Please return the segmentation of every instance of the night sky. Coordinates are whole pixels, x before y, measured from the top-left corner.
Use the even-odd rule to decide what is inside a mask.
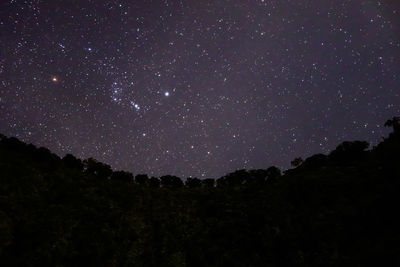
[[[192,0],[135,1],[65,0],[0,0],[0,133],[40,146],[45,146],[62,157],[69,152],[82,159],[93,157],[118,169],[158,176],[168,174],[184,177],[215,178],[238,169],[266,168],[272,165],[285,169],[295,157],[306,157],[316,153],[327,153],[346,140],[365,140],[375,144],[388,134],[382,123],[400,113],[400,1],[322,0],[315,1],[295,0],[246,0],[214,1]]]

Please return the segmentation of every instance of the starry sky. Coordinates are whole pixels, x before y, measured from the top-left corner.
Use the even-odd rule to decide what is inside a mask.
[[[295,157],[306,157],[316,153],[328,153],[341,142],[349,140],[366,140],[374,144],[389,132],[382,125],[387,119],[400,114],[400,3],[395,0],[320,0],[316,1],[304,0],[138,0],[132,1],[70,0],[0,0],[0,132],[39,146],[45,146],[62,157],[69,152],[82,159],[93,157],[118,169],[157,176],[171,174],[183,177],[216,178],[239,169],[266,168],[273,165],[286,169]]]

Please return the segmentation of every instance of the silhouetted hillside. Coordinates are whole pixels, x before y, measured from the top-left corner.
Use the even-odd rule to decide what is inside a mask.
[[[304,160],[297,158],[292,163],[295,168],[284,172],[273,166],[264,170],[239,170],[216,180],[190,178],[184,182],[176,176],[151,177],[143,174],[135,177],[129,172],[113,171],[111,167],[92,158],[82,161],[71,155],[60,158],[47,149],[25,144],[17,139],[0,136],[0,266],[7,266],[381,266],[400,266],[400,220],[397,214],[400,197],[400,141],[399,118],[392,118],[385,125],[393,128],[393,133],[372,149],[368,151],[368,143],[360,141],[342,143],[328,155],[318,154]]]

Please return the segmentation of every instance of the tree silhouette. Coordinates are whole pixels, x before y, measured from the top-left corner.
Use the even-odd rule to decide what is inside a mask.
[[[392,135],[368,151],[368,143],[360,141],[344,142],[328,155],[318,154],[309,157],[298,167],[285,172],[283,176],[275,165],[267,169],[241,170],[226,175],[218,180],[218,186],[214,187],[215,179],[186,179],[186,189],[178,176],[161,176],[162,189],[158,178],[137,174],[135,182],[149,186],[137,186],[132,183],[133,176],[130,172],[112,171],[110,166],[90,158],[82,162],[70,154],[60,159],[48,150],[0,135],[0,262],[2,266],[185,266],[279,266],[400,266],[399,248],[400,232],[400,220],[394,211],[398,209],[400,184],[399,174],[400,150],[400,135]],[[391,120],[390,125],[397,124],[398,120]]]
[[[400,132],[400,117],[393,117],[393,118],[386,121],[384,125],[386,127],[392,127],[393,129],[393,133],[395,134],[399,134]]]
[[[280,169],[275,166],[270,166],[266,171],[267,178],[267,182],[273,182],[277,181],[277,177],[278,179],[281,175],[281,173]]]
[[[210,178],[206,178],[208,179],[201,180],[202,186],[205,188],[213,188],[215,184],[215,179]]]
[[[346,141],[342,143],[336,148],[336,149],[329,154],[329,158],[330,158],[335,161],[343,163],[349,164],[354,161],[362,159],[366,152],[366,150],[369,146],[369,143],[365,141],[356,141],[348,142],[350,141]]]
[[[86,173],[97,177],[103,179],[109,178],[111,176],[112,172],[112,170],[110,166],[106,164],[99,162],[96,160],[92,158],[88,158],[90,159],[84,160],[84,165],[85,171]]]
[[[297,167],[301,165],[304,161],[301,157],[299,157],[295,158],[292,162],[291,160],[291,164],[293,167]]]
[[[84,165],[81,160],[77,158],[71,154],[66,154],[62,159],[62,160],[67,167],[76,169],[81,170],[83,170],[84,166]]]
[[[16,138],[15,137],[11,137],[9,138],[5,138],[1,140],[1,146],[5,149],[12,149],[15,151],[17,151],[23,149],[25,146],[25,144],[21,142]],[[35,148],[36,150],[36,147]]]
[[[131,173],[123,171],[116,171],[112,173],[111,178],[113,180],[117,180],[127,182],[133,182],[133,175]]]
[[[217,180],[217,185],[220,186],[238,186],[244,184],[249,175],[248,176],[248,172],[246,170],[242,169],[243,170],[238,170],[232,173],[230,173],[222,177]]]
[[[321,167],[324,166],[328,159],[328,158],[326,155],[322,154],[316,154],[314,155],[309,157],[305,160],[301,166],[308,169],[316,169]]]
[[[139,174],[135,176],[135,182],[139,185],[147,185],[149,180],[148,176],[145,174]]]
[[[183,182],[182,181],[179,177],[168,175],[160,177],[161,185],[162,187],[171,188],[178,188],[183,186]]]
[[[200,179],[196,178],[187,178],[185,184],[186,187],[192,188],[196,188],[201,187],[202,183]]]
[[[249,183],[254,183],[252,182],[259,183],[264,183],[266,180],[269,173],[267,170],[259,169],[255,170],[250,170],[249,173],[249,177],[247,181]]]
[[[149,187],[154,188],[159,188],[160,186],[160,180],[156,177],[151,177],[149,180]]]

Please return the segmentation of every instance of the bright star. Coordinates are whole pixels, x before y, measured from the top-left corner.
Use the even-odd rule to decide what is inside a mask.
[[[139,104],[135,103],[134,101],[130,101],[131,106],[135,108],[136,110],[140,110],[140,108]]]
[[[167,91],[163,94],[167,97],[169,96],[169,92]]]

